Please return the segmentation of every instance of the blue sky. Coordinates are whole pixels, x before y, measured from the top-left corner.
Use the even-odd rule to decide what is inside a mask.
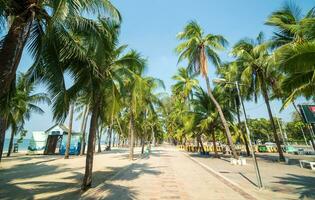
[[[123,17],[120,40],[122,44],[127,44],[132,48],[141,52],[143,56],[148,57],[148,75],[163,79],[168,90],[173,83],[171,78],[176,72],[178,68],[177,63],[177,55],[174,53],[174,49],[178,43],[176,39],[176,34],[181,31],[186,23],[191,20],[196,20],[204,29],[206,33],[220,34],[226,37],[230,44],[229,48],[240,39],[246,37],[255,37],[262,30],[268,38],[271,34],[273,29],[263,24],[267,17],[271,12],[281,7],[285,1],[281,0],[176,0],[112,0],[113,4],[119,9]],[[51,120],[51,111],[47,106],[43,106],[46,112],[43,116],[34,114],[31,119],[25,126],[29,131],[40,130],[44,130],[50,127],[53,123]],[[261,98],[258,103],[248,102],[245,105],[251,118],[267,117],[267,111],[264,103]],[[272,104],[274,112],[286,121],[290,120],[291,113],[293,112],[293,107],[289,107],[281,113],[278,112],[281,106],[280,102],[274,101]],[[305,11],[315,6],[315,2],[310,0],[296,0],[295,2]],[[19,70],[24,71],[29,67],[32,61],[28,54],[24,53]],[[220,52],[222,60],[229,60],[228,51]],[[215,78],[214,68],[210,65],[210,78]],[[74,123],[74,129],[79,131],[79,121]],[[298,103],[305,102],[301,98]],[[204,81],[200,80],[201,85],[204,85]]]

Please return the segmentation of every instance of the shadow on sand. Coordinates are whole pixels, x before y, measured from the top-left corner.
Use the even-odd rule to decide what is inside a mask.
[[[33,163],[28,163],[16,165],[9,169],[0,169],[0,199],[4,200],[17,199],[22,200],[27,199],[31,200],[35,198],[35,195],[40,195],[40,199],[78,199],[81,197],[88,199],[94,199],[93,196],[86,196],[80,190],[84,167],[76,168],[68,168],[65,164],[51,165],[48,163],[59,158],[53,158]],[[122,180],[129,181],[138,178],[140,174],[146,174],[159,175],[159,171],[144,164],[133,163],[127,166],[120,167],[104,168],[104,171],[99,171],[93,172],[93,182],[92,189],[100,188],[102,192],[106,191],[106,199],[133,199],[138,192],[131,188],[113,184],[112,181]],[[68,174],[61,179],[56,180],[58,181],[45,180],[47,175],[59,176],[65,172]]]

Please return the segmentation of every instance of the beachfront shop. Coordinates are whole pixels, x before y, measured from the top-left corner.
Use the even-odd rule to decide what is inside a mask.
[[[31,139],[30,144],[28,148],[28,154],[41,154],[50,155],[59,154],[64,155],[66,149],[67,139],[69,131],[68,127],[62,124],[55,124],[55,125],[51,127],[45,131],[33,131]],[[83,134],[76,132],[72,132],[71,135],[70,149],[69,153],[72,155],[77,155],[80,153],[81,141],[81,135]]]

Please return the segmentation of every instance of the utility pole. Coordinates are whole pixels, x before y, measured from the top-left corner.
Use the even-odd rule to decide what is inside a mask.
[[[252,150],[252,156],[254,163],[255,170],[256,174],[257,181],[258,183],[258,187],[261,188],[263,187],[262,181],[258,165],[257,160],[255,153],[255,150],[251,140],[250,133],[247,123],[247,118],[245,109],[244,105],[243,100],[240,93],[239,84],[237,80],[235,83],[238,94],[239,99],[241,103],[245,120],[244,121],[245,126],[249,143],[250,146]]]

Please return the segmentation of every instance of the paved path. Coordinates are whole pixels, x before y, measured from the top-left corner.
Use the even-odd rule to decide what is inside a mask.
[[[149,158],[145,158],[139,159],[132,164],[120,171],[102,184],[93,189],[89,190],[83,197],[83,199],[138,199],[142,200],[177,199],[195,200],[218,199],[235,199],[239,200],[246,199],[256,199],[244,191],[228,182],[200,165],[181,152],[172,147],[161,147],[153,150]]]

